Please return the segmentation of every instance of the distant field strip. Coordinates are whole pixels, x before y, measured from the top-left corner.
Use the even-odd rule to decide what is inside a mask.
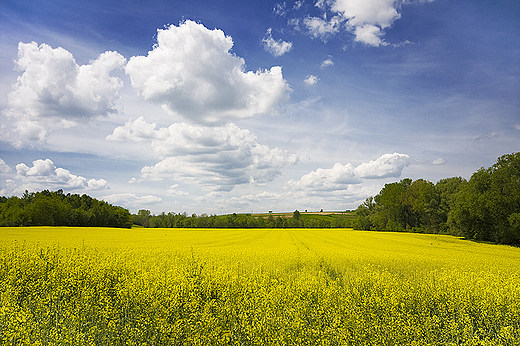
[[[32,227],[28,228],[0,228],[0,345],[443,345],[520,345],[520,249],[465,241],[451,236],[359,231],[344,229],[161,229],[139,228],[129,229]]]

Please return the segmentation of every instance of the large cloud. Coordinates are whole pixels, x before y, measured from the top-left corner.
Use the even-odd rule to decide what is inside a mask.
[[[18,50],[18,58],[15,62],[17,69],[24,72],[18,78],[13,90],[8,96],[9,107],[5,112],[10,124],[2,124],[2,132],[5,138],[11,141],[14,145],[19,147],[32,142],[44,141],[49,130],[69,127],[82,120],[115,112],[119,89],[123,86],[119,78],[109,75],[112,70],[122,67],[125,62],[124,57],[116,52],[106,52],[102,54],[95,60],[86,65],[79,66],[71,53],[62,48],[54,49],[45,43],[39,46],[34,42],[29,43],[19,43]]]
[[[288,99],[290,89],[282,74],[281,67],[275,66],[269,70],[245,71],[245,61],[232,53],[233,39],[219,30],[210,30],[203,26],[192,21],[185,21],[178,26],[172,25],[164,29],[159,29],[157,35],[157,43],[147,56],[136,56],[131,58],[126,67],[126,72],[130,76],[133,86],[144,99],[159,103],[168,111],[179,115],[190,121],[206,124],[221,124],[231,120],[250,117],[258,113],[274,112],[277,106]]]
[[[48,159],[43,160],[39,159],[32,162],[31,168],[24,163],[16,164],[16,178],[22,181],[21,185],[17,186],[15,182],[10,180],[7,188],[2,191],[6,194],[19,194],[25,190],[34,191],[47,189],[52,190],[60,189],[67,190],[102,190],[108,188],[107,182],[103,179],[90,179],[88,180],[84,177],[75,175],[64,169],[55,166],[52,160]]]
[[[153,166],[146,166],[141,169],[141,180],[161,180],[168,179],[176,181],[190,180],[194,182],[209,186],[216,186],[223,190],[231,190],[236,185],[248,183],[265,183],[271,181],[281,174],[281,169],[288,165],[296,163],[298,159],[296,155],[287,151],[277,148],[270,148],[257,142],[257,138],[249,131],[231,123],[220,126],[197,126],[185,123],[175,123],[167,128],[156,129],[156,125],[147,123],[142,117],[115,129],[112,135],[108,136],[107,140],[122,141],[132,141],[136,142],[149,141],[155,153],[162,160]]]
[[[319,37],[325,40],[331,35],[337,33],[343,28],[354,34],[355,41],[361,42],[367,45],[374,46],[386,45],[387,44],[382,38],[384,34],[384,30],[391,26],[401,16],[399,12],[402,5],[414,2],[428,2],[434,0],[412,0],[408,1],[402,0],[318,0],[316,6],[326,12],[323,18],[319,17],[308,17],[302,20],[310,35],[314,37]]]
[[[349,163],[344,165],[337,163],[330,169],[324,169],[320,168],[303,176],[297,181],[291,180],[286,184],[286,188],[301,191],[305,191],[310,194],[317,195],[338,191],[345,191],[352,190],[354,185],[361,184],[364,179],[380,179],[392,177],[399,177],[402,173],[403,169],[410,164],[410,157],[405,154],[394,153],[392,154],[385,154],[378,158],[367,163],[362,163],[356,167]]]

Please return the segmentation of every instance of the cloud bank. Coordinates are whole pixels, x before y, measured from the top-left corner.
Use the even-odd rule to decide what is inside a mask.
[[[271,181],[281,174],[281,168],[295,163],[299,160],[295,154],[278,148],[270,148],[257,142],[257,138],[249,130],[243,129],[232,123],[228,123],[222,126],[201,126],[184,123],[175,123],[168,127],[156,129],[156,124],[147,123],[142,117],[134,121],[130,121],[114,130],[107,140],[118,141],[149,142],[155,154],[163,160],[152,166],[144,166],[141,171],[141,180],[156,180],[190,181],[207,186],[215,186],[222,190],[231,190],[237,185],[249,183],[262,184]]]

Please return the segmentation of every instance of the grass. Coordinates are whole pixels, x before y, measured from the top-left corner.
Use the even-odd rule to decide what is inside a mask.
[[[259,230],[187,229],[123,229],[30,227],[32,228],[0,228],[0,345],[206,345],[210,344],[265,345],[520,345],[520,249],[465,241],[451,236],[353,231],[345,229],[263,229]]]

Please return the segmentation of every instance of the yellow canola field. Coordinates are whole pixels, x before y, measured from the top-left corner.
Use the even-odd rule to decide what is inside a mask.
[[[345,229],[265,229],[257,230],[225,229],[129,229],[32,227],[28,228],[0,228],[0,345],[520,345],[520,248],[476,243],[449,236],[356,231]]]

